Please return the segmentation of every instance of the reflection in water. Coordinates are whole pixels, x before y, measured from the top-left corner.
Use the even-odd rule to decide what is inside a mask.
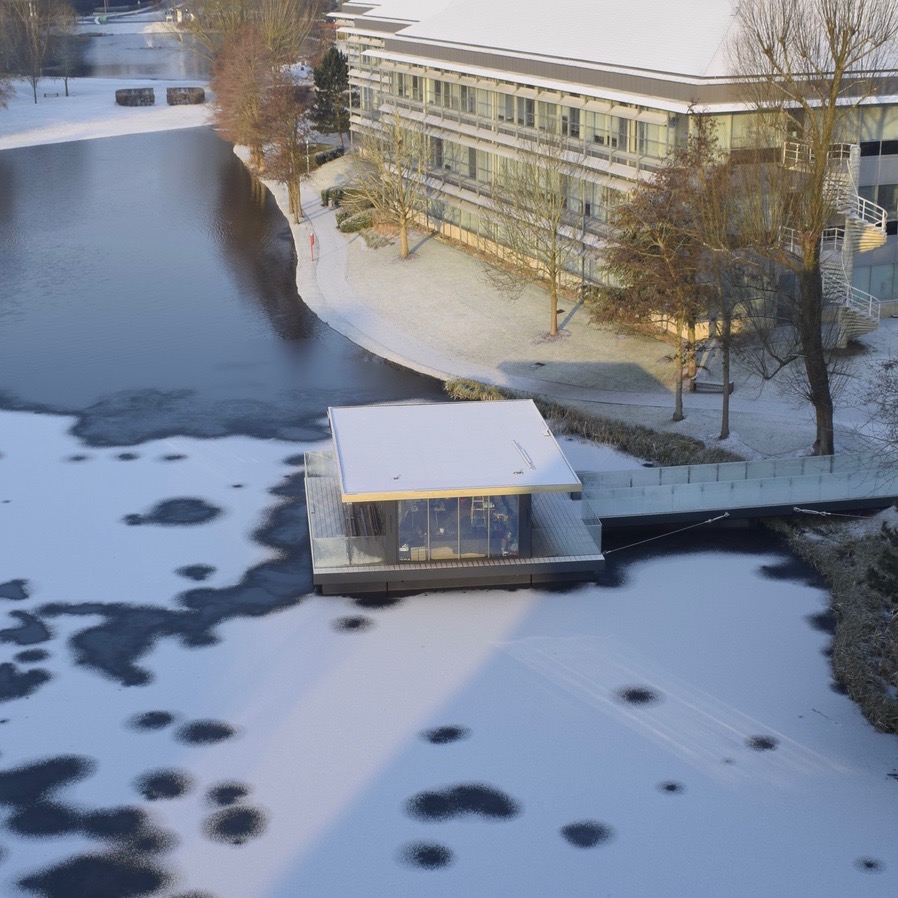
[[[177,36],[156,32],[143,33],[126,33],[97,35],[85,38],[83,53],[84,74],[95,77],[181,79],[207,80],[209,76],[209,61],[197,54],[189,52]]]
[[[0,256],[4,261],[4,283],[0,297],[0,395],[5,405],[83,412],[80,435],[101,444],[129,443],[173,433],[218,436],[229,432],[302,439],[319,432],[326,406],[439,395],[434,382],[398,370],[369,355],[322,324],[296,297],[293,242],[283,239],[287,223],[269,196],[261,206],[253,196],[252,181],[230,147],[208,129],[188,130],[11,150],[0,153],[0,172],[11,188],[0,193]]]
[[[276,332],[286,341],[311,337],[315,331],[315,318],[304,304],[297,302],[295,276],[296,254],[290,230],[285,221],[272,240],[272,232],[258,228],[260,213],[264,216],[271,198],[263,186],[258,183],[240,162],[229,170],[222,169],[219,176],[218,211],[222,241],[227,248],[224,259],[244,292],[260,302]],[[240,183],[240,189],[232,189],[235,182]]]

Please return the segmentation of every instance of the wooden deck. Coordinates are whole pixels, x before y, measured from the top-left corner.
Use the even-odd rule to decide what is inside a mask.
[[[576,557],[600,554],[598,542],[587,528],[582,517],[580,500],[570,500],[568,493],[540,493],[532,496],[532,551],[534,556],[547,557]],[[594,526],[598,527],[598,521]]]

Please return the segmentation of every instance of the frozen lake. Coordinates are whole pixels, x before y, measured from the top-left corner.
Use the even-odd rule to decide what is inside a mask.
[[[690,534],[609,555],[607,583],[563,592],[493,591],[420,595],[384,603],[312,596],[299,455],[323,439],[327,405],[435,397],[434,383],[383,364],[322,326],[296,299],[283,219],[256,195],[229,147],[205,130],[0,152],[0,398],[0,698],[1,893],[55,898],[373,896],[893,895],[898,889],[898,751],[895,740],[875,733],[829,678],[826,592],[770,539],[749,529]],[[576,466],[626,462],[564,441]]]

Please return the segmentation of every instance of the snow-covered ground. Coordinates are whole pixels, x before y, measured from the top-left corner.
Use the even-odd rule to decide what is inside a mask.
[[[5,111],[0,108],[0,150],[28,146],[203,126],[209,124],[209,110],[207,105],[168,106],[166,102],[166,87],[202,84],[184,79],[169,81],[141,79],[70,79],[70,96],[66,97],[62,79],[42,78],[38,85],[38,104],[34,103],[31,86],[23,81],[16,82],[14,92]],[[116,88],[153,87],[156,95],[156,105],[148,107],[127,107],[115,105]]]
[[[233,438],[212,441],[178,438],[122,450],[86,448],[67,432],[71,419],[4,411],[0,416],[0,594],[28,596],[0,600],[12,612],[3,655],[26,697],[5,702],[0,796],[7,808],[2,893],[13,895],[23,878],[40,894],[73,897],[124,892],[78,890],[75,884],[89,865],[169,885],[147,894],[215,894],[216,898],[433,895],[893,895],[898,867],[895,833],[898,756],[894,739],[875,734],[848,699],[831,689],[818,616],[826,593],[784,575],[782,556],[735,552],[653,557],[626,568],[624,582],[554,594],[525,590],[423,594],[378,609],[340,598],[290,597],[281,610],[253,605],[252,574],[278,562],[264,535],[292,500],[268,493],[297,475],[298,444]],[[96,836],[101,812],[124,807],[139,815],[140,836]],[[210,520],[189,525],[152,519],[161,502],[189,497]],[[23,794],[40,809],[23,815]]]

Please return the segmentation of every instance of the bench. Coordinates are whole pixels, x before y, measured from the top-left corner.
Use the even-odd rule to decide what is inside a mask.
[[[724,391],[724,383],[721,381],[715,381],[700,379],[694,377],[690,379],[691,387],[691,391],[701,393],[718,393],[722,394]],[[727,390],[728,394],[732,394],[734,390],[734,382],[730,380]]]
[[[53,97],[59,97],[61,93],[57,92],[44,92],[43,94],[44,98]]]

